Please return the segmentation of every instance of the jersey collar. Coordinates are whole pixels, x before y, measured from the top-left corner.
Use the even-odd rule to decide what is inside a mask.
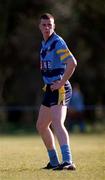
[[[53,38],[56,33],[54,31],[51,36],[46,40],[48,41],[44,41],[45,44],[49,43],[47,42],[49,41]]]

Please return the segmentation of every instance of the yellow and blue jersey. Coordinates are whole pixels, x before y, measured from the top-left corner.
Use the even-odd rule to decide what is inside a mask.
[[[43,79],[45,84],[50,84],[54,81],[59,80],[61,79],[64,73],[66,67],[66,63],[65,62],[69,59],[74,57],[68,48],[64,40],[58,35],[54,32],[46,42],[44,41],[43,40],[41,44],[40,55],[40,68],[42,73]]]

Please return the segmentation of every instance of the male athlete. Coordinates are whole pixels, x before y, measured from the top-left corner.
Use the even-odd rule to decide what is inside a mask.
[[[46,13],[42,15],[41,14],[39,27],[42,34],[43,35],[43,39],[41,44],[40,57],[40,66],[43,79],[45,85],[44,88],[44,94],[41,106],[39,112],[39,114],[36,126],[39,133],[40,134],[47,149],[48,154],[49,158],[49,162],[45,168],[46,169],[61,170],[65,169],[70,170],[75,170],[76,168],[72,160],[72,156],[69,141],[69,136],[64,124],[67,112],[67,106],[70,100],[72,93],[72,89],[69,80],[74,72],[75,68],[77,64],[76,60],[68,48],[65,42],[60,36],[55,33],[55,27],[54,18],[51,14],[47,13]],[[61,151],[62,157],[62,161],[60,164],[55,144],[54,133],[55,133],[59,143]]]

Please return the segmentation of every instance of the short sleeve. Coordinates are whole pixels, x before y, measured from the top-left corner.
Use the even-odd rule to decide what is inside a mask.
[[[69,59],[73,57],[72,53],[71,53],[66,44],[65,41],[58,41],[56,45],[56,53],[59,57],[60,61],[64,62],[63,63],[67,61]]]

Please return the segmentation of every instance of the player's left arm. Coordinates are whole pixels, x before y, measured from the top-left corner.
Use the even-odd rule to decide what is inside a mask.
[[[64,62],[66,64],[66,68],[62,79],[60,81],[54,82],[52,86],[51,87],[52,91],[53,91],[62,87],[63,85],[64,87],[65,82],[70,79],[74,72],[77,65],[77,62],[74,56],[72,54],[71,57]]]
[[[72,56],[73,57],[69,59],[64,63],[66,63],[66,67],[63,78],[62,79],[60,82],[61,86],[63,86],[67,80],[69,80],[73,74],[77,65],[77,63],[76,59]]]

